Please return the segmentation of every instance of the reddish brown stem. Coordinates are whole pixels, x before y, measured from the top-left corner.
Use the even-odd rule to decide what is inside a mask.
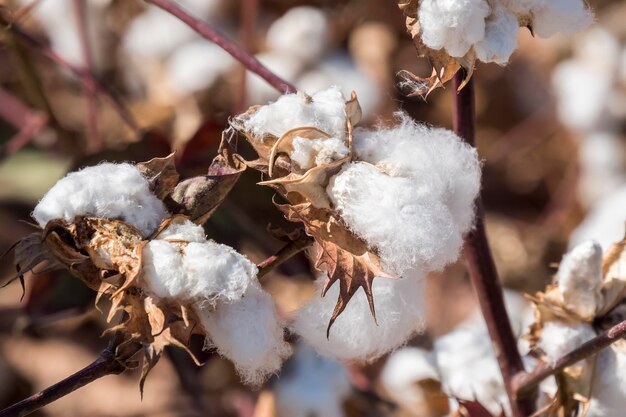
[[[293,85],[277,76],[261,63],[257,59],[234,42],[204,22],[190,15],[175,3],[170,0],[144,0],[148,3],[151,3],[179,19],[186,24],[204,38],[213,42],[227,52],[243,65],[248,70],[258,75],[282,93],[295,93],[297,90]]]
[[[137,134],[141,134],[141,129],[130,112],[118,96],[107,86],[85,67],[74,65],[58,54],[48,46],[23,29],[16,23],[7,18],[0,13],[0,25],[4,26],[16,36],[35,49],[59,66],[68,70],[81,80],[82,83],[90,82],[98,93],[103,95],[109,102],[118,114],[121,119]]]
[[[102,148],[102,144],[101,137],[98,130],[98,107],[96,94],[98,89],[92,77],[86,77],[82,83],[83,89],[83,93],[86,99],[87,103],[86,125],[87,135],[89,139],[88,150],[94,152]],[[89,38],[88,25],[87,3],[83,0],[73,0],[73,6],[76,17],[77,27],[81,45],[82,58],[87,72],[93,73],[94,69],[93,55]]]
[[[18,133],[9,140],[0,151],[0,156],[7,156],[12,155],[28,143],[38,131],[42,129],[48,122],[48,116],[44,113],[32,110],[22,101],[5,90],[0,87],[0,117],[17,129]]]
[[[537,366],[532,372],[528,373],[522,372],[515,376],[512,384],[518,396],[522,398],[533,392],[543,380],[562,371],[567,367],[595,354],[626,336],[626,320],[614,326],[604,333],[586,342],[577,348],[559,358],[554,362],[549,364],[543,363]]]
[[[485,231],[484,222],[484,212],[480,195],[476,202],[476,223],[474,229],[465,237],[464,254],[471,281],[473,285],[491,338],[494,344],[494,348],[511,404],[513,415],[517,417],[526,417],[531,415],[534,410],[534,399],[532,395],[522,401],[517,400],[512,384],[513,377],[524,370],[523,363],[517,347],[517,342],[513,333],[504,302],[502,289]],[[466,86],[455,94],[453,119],[454,131],[464,140],[475,147],[475,118],[473,82],[471,78]],[[456,92],[464,79],[465,73],[461,70],[454,77],[454,88]]]

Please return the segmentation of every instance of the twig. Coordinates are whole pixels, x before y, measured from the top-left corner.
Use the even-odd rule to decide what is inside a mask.
[[[280,78],[261,63],[252,55],[206,23],[192,16],[171,0],[144,0],[148,3],[151,3],[179,19],[204,38],[213,42],[227,52],[243,65],[250,71],[258,75],[282,93],[294,93],[298,90],[288,82]]]
[[[23,29],[16,23],[11,21],[0,13],[0,25],[5,27],[14,34],[26,43],[37,50],[43,55],[61,67],[67,69],[79,78],[83,84],[87,82],[92,83],[96,91],[101,94],[107,99],[123,121],[138,135],[142,132],[130,111],[125,106],[121,100],[107,85],[102,82],[89,70],[81,66],[74,65],[58,54],[48,46]]]
[[[504,303],[502,289],[486,235],[484,223],[484,213],[480,196],[476,202],[476,223],[474,229],[465,237],[464,255],[472,282],[491,338],[494,344],[494,348],[511,404],[513,415],[517,417],[523,417],[531,415],[534,407],[532,395],[519,402],[512,387],[512,378],[519,373],[524,371],[523,363],[517,348],[517,343],[515,339]],[[473,82],[471,78],[468,83],[462,90],[455,94],[453,117],[454,131],[464,140],[475,147],[475,122]],[[461,85],[465,76],[464,71],[460,69],[454,77],[454,92]]]
[[[88,149],[92,153],[102,148],[103,144],[98,129],[98,106],[96,94],[97,88],[92,77],[86,77],[82,83],[83,93],[87,102],[86,129],[89,140]],[[93,57],[89,36],[88,25],[87,3],[83,0],[73,0],[73,7],[76,18],[76,23],[81,45],[81,51],[84,65],[89,73],[93,73],[94,66]]]
[[[612,344],[626,335],[626,320],[612,327],[604,333],[586,342],[572,351],[562,356],[552,363],[549,364],[543,363],[539,365],[530,373],[522,372],[515,376],[512,384],[518,396],[522,398],[530,393],[537,388],[541,381],[564,370],[565,368],[593,355]]]
[[[257,264],[259,270],[257,276],[260,279],[273,269],[280,265],[305,249],[313,243],[313,238],[307,235],[303,234],[300,238],[289,242],[274,255]]]
[[[12,155],[26,145],[48,122],[48,116],[44,113],[30,109],[25,103],[5,90],[0,87],[0,117],[17,129],[18,133],[10,139],[0,150],[0,157]]]

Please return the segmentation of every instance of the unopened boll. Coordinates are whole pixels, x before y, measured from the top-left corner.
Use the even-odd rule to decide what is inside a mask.
[[[463,240],[463,235],[471,228],[474,214],[474,202],[480,187],[480,163],[475,150],[450,131],[416,124],[406,116],[401,115],[397,126],[387,129],[355,131],[354,145],[358,161],[346,164],[338,174],[331,178],[327,191],[332,202],[349,228],[378,251],[387,268],[398,274],[417,266],[429,271],[438,270],[457,259]]]
[[[151,192],[148,181],[135,166],[127,163],[118,164],[110,163],[101,164],[70,173],[56,183],[44,196],[35,208],[32,215],[43,229],[50,220],[61,219],[71,223],[76,216],[91,216],[115,219],[119,219],[135,227],[146,237],[150,235],[165,218],[169,215],[162,201]]]
[[[233,362],[238,372],[246,383],[258,385],[269,375],[278,372],[283,361],[291,352],[291,347],[284,339],[284,327],[278,320],[273,299],[256,282],[251,284],[240,298],[235,300],[219,299],[212,309],[207,306],[197,305],[196,311],[204,328],[208,333],[206,341],[207,347],[215,346],[219,353]]]
[[[375,359],[405,343],[413,335],[423,329],[424,311],[423,295],[424,287],[423,277],[418,271],[398,279],[380,277],[374,278],[372,290],[376,308],[377,324],[371,315],[369,305],[364,292],[359,289],[348,304],[345,310],[335,321],[327,338],[327,327],[339,294],[339,283],[335,283],[323,298],[320,293],[325,277],[319,277],[318,294],[296,314],[291,328],[319,353],[345,361],[355,360],[370,361]]]

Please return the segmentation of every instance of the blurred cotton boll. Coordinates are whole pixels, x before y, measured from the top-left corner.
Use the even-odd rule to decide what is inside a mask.
[[[284,365],[280,375],[274,386],[276,402],[277,417],[308,417],[312,416],[329,417],[345,417],[344,402],[352,391],[348,373],[344,365],[331,359],[320,356],[309,346],[301,342],[296,346],[295,353]]]
[[[332,286],[325,296],[321,298],[321,291],[326,275],[318,278],[318,294],[296,313],[292,326],[293,331],[298,334],[319,353],[344,361],[370,361],[375,359],[405,343],[413,335],[423,329],[424,311],[423,299],[424,285],[423,277],[419,271],[414,271],[399,279],[380,277],[374,278],[372,291],[377,313],[377,324],[371,315],[369,305],[364,291],[357,291],[342,314],[335,321],[327,339],[327,327],[339,294],[339,282]]]
[[[476,43],[474,47],[475,52],[478,59],[484,62],[494,62],[501,65],[505,65],[517,46],[517,38],[519,25],[516,16],[504,6],[497,2],[492,6],[492,13],[486,21],[485,34],[484,38]]]

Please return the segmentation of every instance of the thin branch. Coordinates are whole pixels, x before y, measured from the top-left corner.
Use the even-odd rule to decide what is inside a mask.
[[[29,143],[32,138],[46,125],[49,119],[45,113],[30,109],[25,103],[5,90],[0,87],[0,117],[17,129],[18,133],[10,139],[0,150],[0,157],[9,156],[13,154]]]
[[[146,2],[154,5],[169,13],[182,21],[204,38],[213,42],[223,49],[250,71],[258,75],[282,93],[294,93],[298,90],[288,82],[282,79],[272,72],[253,56],[242,48],[206,23],[190,15],[174,2],[170,0],[145,0]]]
[[[0,13],[0,25],[4,27],[46,57],[61,67],[67,69],[80,79],[82,83],[92,83],[96,91],[107,99],[123,121],[137,134],[141,134],[141,129],[131,113],[125,106],[121,99],[105,84],[101,81],[89,70],[81,66],[74,65],[58,54],[47,45],[39,40],[31,34],[24,30],[16,23],[7,18]]]
[[[307,235],[303,234],[300,238],[289,242],[274,255],[257,264],[259,270],[257,276],[260,279],[273,269],[277,267],[289,259],[302,251],[308,247],[314,242],[313,238]]]
[[[494,344],[494,348],[503,377],[513,413],[517,417],[523,417],[531,415],[534,407],[532,395],[523,401],[517,401],[511,382],[514,376],[524,371],[523,363],[520,356],[505,306],[501,286],[485,232],[483,207],[480,195],[476,202],[476,223],[474,229],[466,236],[464,248],[464,255],[471,279],[491,338]],[[454,131],[464,140],[475,147],[475,118],[473,82],[471,78],[467,85],[460,91],[455,94],[453,116]],[[454,92],[461,85],[465,76],[464,71],[460,70],[454,77]]]
[[[572,351],[562,356],[552,363],[549,364],[543,363],[539,365],[530,373],[523,372],[515,376],[512,384],[519,398],[521,398],[533,392],[543,380],[562,371],[567,367],[596,354],[603,349],[626,336],[626,320],[612,327],[604,333],[586,342]]]
[[[88,151],[93,152],[100,150],[103,144],[98,129],[98,106],[96,94],[97,88],[93,78],[87,76],[82,83],[83,93],[87,102],[86,126],[87,136],[89,138]],[[81,45],[82,58],[87,72],[93,73],[94,66],[92,49],[89,37],[87,3],[83,0],[73,0],[73,7],[76,18],[76,24]]]

